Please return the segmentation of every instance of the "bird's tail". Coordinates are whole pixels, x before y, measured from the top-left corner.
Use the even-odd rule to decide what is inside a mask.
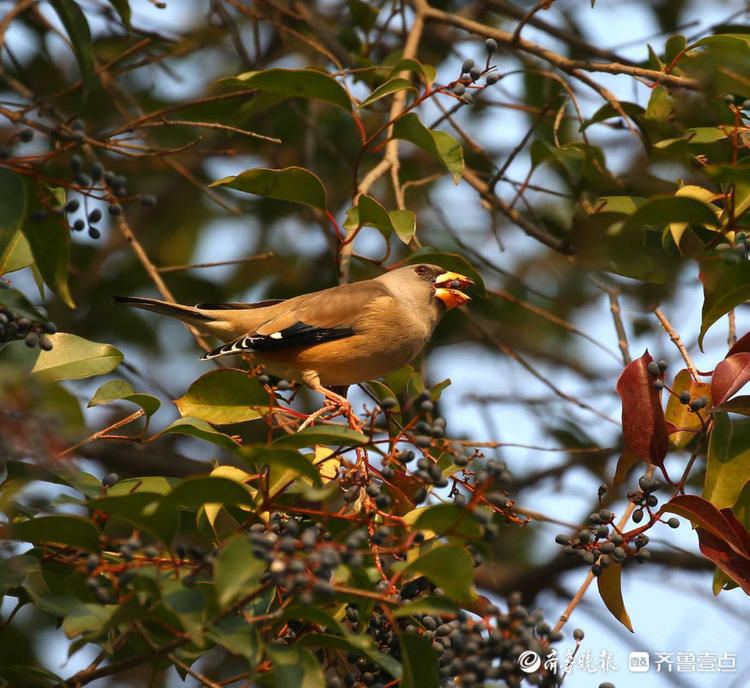
[[[213,320],[213,318],[203,312],[198,308],[171,303],[149,298],[115,296],[114,301],[118,303],[122,303],[161,314],[177,318],[190,324],[199,325]]]

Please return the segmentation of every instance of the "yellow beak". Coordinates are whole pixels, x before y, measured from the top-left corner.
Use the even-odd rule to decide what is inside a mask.
[[[434,283],[435,289],[435,296],[449,309],[462,305],[470,301],[470,297],[460,291],[460,289],[474,284],[472,280],[458,273],[447,271],[436,278]]]

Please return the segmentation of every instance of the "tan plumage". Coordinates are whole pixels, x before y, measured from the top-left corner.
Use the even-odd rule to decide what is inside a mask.
[[[390,271],[375,279],[335,287],[281,301],[273,300],[250,304],[202,304],[192,307],[136,297],[116,297],[117,301],[178,318],[228,343],[205,355],[204,359],[247,351],[272,374],[279,377],[302,381],[316,389],[322,386],[344,386],[383,376],[409,362],[421,351],[445,310],[470,300],[459,289],[473,283],[465,277],[433,265],[409,265]]]

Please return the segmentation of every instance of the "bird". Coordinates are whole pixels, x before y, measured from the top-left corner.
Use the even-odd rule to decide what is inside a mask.
[[[280,378],[302,382],[327,398],[340,403],[346,399],[333,390],[384,376],[406,365],[421,352],[442,316],[447,310],[467,303],[471,298],[460,290],[474,284],[472,279],[432,264],[415,264],[389,270],[376,278],[333,287],[287,299],[262,301],[254,303],[205,303],[189,306],[142,297],[115,297],[116,302],[180,319],[203,333],[215,336],[225,343],[200,357],[205,360],[236,354],[250,353],[251,361],[264,365],[264,372]]]

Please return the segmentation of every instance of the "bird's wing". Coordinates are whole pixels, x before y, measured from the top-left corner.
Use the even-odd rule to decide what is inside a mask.
[[[283,303],[287,299],[268,299],[262,301],[250,303],[244,302],[210,303],[202,303],[194,305],[196,309],[207,310],[250,310],[259,308],[263,308]]]
[[[261,352],[273,352],[292,347],[309,346],[352,336],[357,333],[357,326],[363,315],[377,301],[382,308],[384,299],[395,300],[389,289],[380,283],[371,280],[357,283],[335,287],[318,292],[289,299],[281,306],[275,306],[276,314],[255,329],[216,349],[203,356],[204,360],[246,351]]]

